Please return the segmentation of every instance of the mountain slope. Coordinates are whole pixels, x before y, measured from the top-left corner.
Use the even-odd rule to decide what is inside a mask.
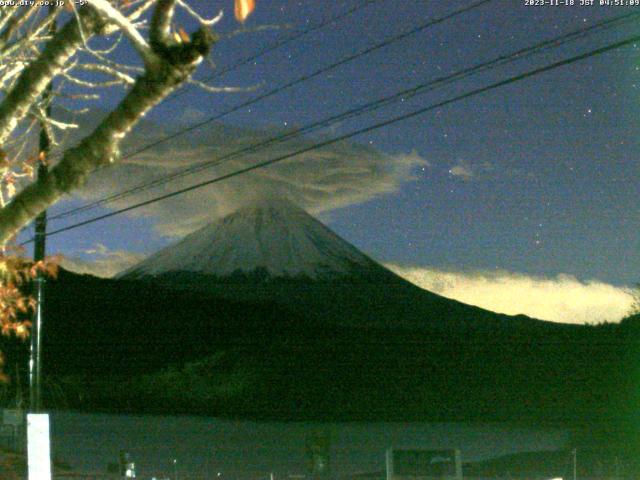
[[[269,277],[304,277],[316,280],[336,278],[381,269],[377,264],[300,208],[287,201],[270,199],[264,203],[244,208],[204,227],[189,235],[179,242],[151,256],[134,267],[120,274],[119,278],[132,279],[181,271],[224,277],[242,273],[252,273],[259,270]]]
[[[399,277],[371,259],[300,208],[286,201],[271,200],[243,208],[194,232],[175,244],[163,249],[117,277],[126,280],[138,280],[174,288],[198,290],[237,301],[273,301],[318,323],[351,326],[415,328],[447,328],[453,324],[480,321],[491,324],[517,319],[522,322],[525,317],[509,317],[460,303],[421,289]]]
[[[378,419],[449,421],[453,420],[557,422],[624,424],[637,404],[638,383],[629,368],[640,364],[636,329],[613,326],[593,327],[555,324],[522,317],[509,317],[459,303],[420,289],[380,266],[305,213],[283,201],[243,209],[165,249],[113,281],[63,272],[58,280],[47,282],[44,336],[47,377],[59,385],[68,407],[124,412],[226,415],[257,418],[345,420]]]
[[[204,414],[266,419],[379,420],[481,421],[508,420],[531,422],[600,422],[625,421],[636,409],[639,377],[631,373],[639,363],[637,335],[612,325],[600,328],[517,321],[447,323],[447,328],[405,329],[393,326],[375,328],[336,326],[310,321],[309,317],[268,302],[235,302],[190,289],[170,289],[145,282],[101,279],[62,272],[58,280],[47,282],[44,341],[47,406],[117,412]]]

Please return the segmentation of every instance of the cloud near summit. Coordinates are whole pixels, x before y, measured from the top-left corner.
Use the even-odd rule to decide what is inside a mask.
[[[318,149],[314,149],[278,163],[262,168],[132,211],[131,215],[154,216],[157,220],[156,228],[160,234],[172,237],[182,236],[220,216],[228,213],[247,203],[264,196],[285,197],[315,214],[366,201],[378,196],[396,191],[402,183],[412,180],[415,167],[428,165],[427,161],[415,153],[392,155],[382,153],[372,148],[354,143],[342,142]],[[204,162],[217,161],[216,165],[108,204],[108,208],[119,208],[167,193],[309,147],[323,138],[298,138],[240,155],[228,158],[230,154],[267,140],[284,132],[273,130],[252,131],[219,124],[210,125],[128,158],[127,153],[164,136],[167,132],[148,122],[144,122],[131,136],[123,150],[124,158],[120,164],[94,173],[80,193],[84,200],[91,201],[176,173],[187,167],[203,166]]]

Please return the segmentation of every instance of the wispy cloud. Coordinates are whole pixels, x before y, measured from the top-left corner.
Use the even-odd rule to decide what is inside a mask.
[[[109,278],[131,266],[141,261],[146,255],[122,250],[111,250],[102,244],[96,244],[93,248],[87,249],[72,256],[64,256],[61,261],[61,266],[66,269],[77,273],[90,274],[100,277]]]
[[[582,324],[586,323],[615,322],[619,321],[629,313],[633,299],[630,289],[611,285],[597,280],[581,281],[570,275],[560,275],[551,278],[530,276],[505,271],[487,272],[467,272],[445,271],[427,267],[407,266],[388,264],[387,267],[416,285],[449,298],[505,314],[525,314],[535,318],[557,322]]]
[[[397,191],[402,183],[413,180],[415,168],[429,164],[416,153],[388,155],[367,146],[343,142],[307,152],[291,159],[167,200],[133,211],[132,215],[154,216],[158,220],[157,229],[164,236],[181,236],[210,221],[262,196],[286,197],[315,214],[366,201],[381,195]],[[282,133],[270,130],[252,131],[216,124],[177,138],[133,157],[127,158],[119,165],[96,172],[79,195],[88,200],[97,199],[163,176],[177,172],[184,168],[217,159]],[[280,144],[276,144],[240,157],[224,160],[215,166],[109,205],[111,207],[120,207],[144,200],[271,159],[312,146],[319,139],[299,138]],[[136,146],[123,149],[125,153],[164,135],[160,127],[145,122],[131,137],[128,143]]]
[[[454,166],[449,169],[449,173],[453,176],[462,178],[464,180],[470,180],[475,177],[475,173],[471,169],[469,166],[463,164],[459,164]]]
[[[451,176],[459,178],[465,181],[469,181],[480,177],[485,176],[494,170],[494,165],[488,162],[484,162],[477,164],[472,164],[464,160],[458,160],[458,162],[450,168],[448,172]]]

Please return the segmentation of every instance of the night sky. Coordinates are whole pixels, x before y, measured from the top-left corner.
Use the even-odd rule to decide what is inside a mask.
[[[418,159],[389,192],[342,202],[341,208],[317,208],[321,217],[332,229],[377,260],[407,268],[504,281],[516,279],[544,283],[549,293],[567,282],[583,289],[581,295],[590,295],[589,286],[610,287],[624,304],[620,288],[640,281],[640,213],[637,200],[640,171],[637,118],[640,114],[640,49],[632,45],[475,96],[350,140],[393,157],[405,155]],[[222,119],[223,124],[249,131],[295,128],[410,87],[615,16],[640,10],[634,7],[574,6],[526,6],[524,0],[496,0],[358,59]],[[434,18],[442,16],[474,2],[466,1],[404,1],[378,0],[290,44],[215,78],[211,83],[221,86],[259,87],[253,92],[213,94],[190,87],[154,110],[147,118],[170,131],[213,115]],[[260,1],[244,28],[275,24],[281,28],[224,36],[242,27],[232,18],[232,1],[197,1],[191,4],[206,16],[225,8],[226,16],[217,29],[224,35],[211,56],[219,71],[289,35],[367,2],[359,1]],[[620,26],[521,60],[333,126],[319,133],[324,138],[345,133],[459,95],[465,92],[640,33],[640,18]],[[91,260],[85,251],[100,248],[103,255],[148,254],[176,239],[153,227],[159,221],[157,210],[133,217],[121,216],[49,238],[49,251]],[[52,230],[109,210],[104,208],[49,224]],[[109,108],[122,94],[116,91],[100,100],[99,108]],[[74,198],[51,209],[54,213],[82,204]],[[197,78],[207,78],[213,72],[204,64]],[[191,178],[182,185],[208,178],[206,173]],[[99,188],[82,200],[101,198]],[[609,297],[606,289],[592,294]],[[207,187],[207,191],[221,188],[223,184]],[[422,284],[435,289],[433,281]],[[204,221],[198,216],[194,228]]]

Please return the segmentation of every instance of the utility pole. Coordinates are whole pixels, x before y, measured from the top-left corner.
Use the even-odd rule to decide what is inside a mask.
[[[29,412],[26,417],[26,432],[28,475],[29,480],[52,480],[50,433],[50,419],[48,414],[42,413],[41,382],[41,355],[42,327],[44,300],[44,274],[38,269],[35,280],[36,310],[32,324],[29,366],[29,379],[30,395]],[[45,111],[45,117],[40,121],[39,151],[36,183],[44,181],[48,173],[47,160],[52,141],[50,137],[47,122],[51,115],[51,107],[53,86],[51,82],[47,85],[42,97],[42,101]],[[45,209],[35,220],[34,262],[44,261],[45,256],[45,244],[47,216]],[[52,17],[48,30],[50,35],[54,35],[57,29],[54,2],[50,2],[49,13]]]
[[[42,408],[41,385],[41,358],[42,326],[44,302],[44,288],[45,278],[42,272],[38,271],[35,281],[36,309],[32,324],[29,367],[29,389],[30,397],[29,408],[31,413],[39,413]],[[53,87],[50,82],[43,94],[43,102],[45,106],[45,118],[41,123],[41,129],[39,137],[39,149],[37,173],[37,182],[43,181],[48,173],[47,159],[51,146],[51,139],[45,124],[51,113],[52,91]],[[45,257],[46,246],[45,242],[46,238],[47,212],[45,210],[35,218],[34,262],[43,261]],[[54,19],[49,27],[49,34],[55,34],[57,27]],[[50,13],[56,8],[52,3],[49,7]]]
[[[44,287],[45,279],[43,273],[39,271],[35,279],[36,295],[36,308],[34,321],[32,323],[30,360],[30,411],[36,413],[40,411],[42,407],[41,394],[41,360],[42,322],[44,302]],[[34,262],[43,261],[45,256],[47,212],[45,211],[36,217],[35,224]],[[50,140],[44,128],[40,134],[40,151],[44,152],[45,158],[49,148]],[[47,176],[48,169],[43,160],[40,160],[37,171],[38,182]]]
[[[44,301],[44,287],[45,279],[42,272],[38,271],[35,279],[36,299],[36,306],[35,317],[32,323],[30,361],[30,372],[29,376],[30,384],[30,412],[37,413],[42,409],[41,392],[41,358],[42,324]],[[34,263],[45,259],[47,214],[46,209],[35,218]],[[40,159],[37,171],[37,181],[44,179],[49,172],[45,160],[49,150],[50,140],[44,128],[40,133],[40,151],[45,153]]]

